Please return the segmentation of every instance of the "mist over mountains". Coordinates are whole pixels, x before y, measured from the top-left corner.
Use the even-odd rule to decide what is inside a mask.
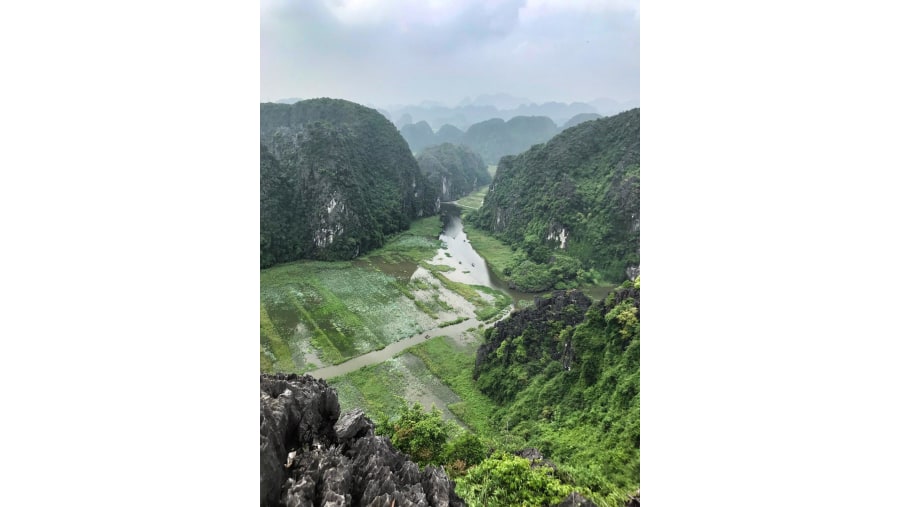
[[[597,114],[601,116],[611,116],[640,106],[638,99],[623,101],[602,97],[587,101],[563,102],[555,101],[537,102],[524,97],[519,97],[504,93],[481,94],[475,97],[466,97],[453,106],[439,101],[428,100],[415,104],[378,105],[370,103],[366,106],[376,109],[398,128],[422,122],[426,122],[435,129],[449,125],[464,131],[474,124],[497,118],[507,121],[517,116],[546,116],[558,125],[562,125],[575,116],[582,114]],[[278,103],[292,104],[303,99],[295,97],[277,100]]]

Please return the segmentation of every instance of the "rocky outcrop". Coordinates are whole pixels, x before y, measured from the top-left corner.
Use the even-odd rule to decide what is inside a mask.
[[[554,327],[574,326],[581,322],[592,302],[588,297],[578,290],[571,291],[554,291],[549,298],[539,296],[534,298],[534,305],[515,312],[505,319],[497,323],[485,336],[485,342],[477,351],[474,378],[477,379],[481,372],[493,362],[508,360],[497,356],[496,352],[505,343],[521,336],[527,337],[522,341],[526,351],[526,358],[540,358],[545,351],[552,359],[560,361],[567,369],[575,356],[571,344],[571,339],[562,342],[546,339],[559,333]]]
[[[374,434],[374,425],[361,411],[355,410],[341,416],[337,395],[324,381],[309,376],[283,375],[260,376],[260,498],[261,506],[316,506],[320,507],[357,506],[432,506],[453,507],[466,505],[453,493],[453,484],[442,469],[429,466],[422,470],[404,454],[394,449],[389,440]]]
[[[630,495],[628,500],[626,502],[624,507],[640,507],[640,490],[638,489],[634,494]]]
[[[560,503],[555,507],[598,507],[595,503],[576,492],[573,492],[568,496]]]

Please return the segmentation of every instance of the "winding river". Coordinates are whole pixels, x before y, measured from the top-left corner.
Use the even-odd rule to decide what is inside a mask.
[[[522,292],[510,289],[491,271],[486,262],[469,243],[461,218],[461,208],[453,203],[441,203],[441,217],[443,229],[439,239],[444,243],[430,263],[449,266],[456,269],[442,273],[451,280],[472,285],[480,285],[503,291],[511,297],[516,305],[523,300],[529,301],[540,294]],[[459,323],[442,328],[434,328],[390,344],[384,348],[361,355],[339,364],[325,367],[309,372],[313,377],[328,379],[346,374],[368,365],[380,363],[390,359],[404,350],[436,336],[449,336],[460,340],[467,329],[479,326],[478,319],[471,318]],[[388,264],[377,263],[379,269],[394,276],[410,278],[417,267],[414,263]],[[595,299],[604,297],[612,288],[600,287],[585,292]],[[504,318],[514,307],[509,307],[503,316]]]

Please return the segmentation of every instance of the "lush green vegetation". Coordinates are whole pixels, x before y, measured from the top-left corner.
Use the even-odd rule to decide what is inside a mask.
[[[468,469],[464,475],[456,479],[456,493],[472,507],[527,506],[537,507],[557,504],[577,488],[561,482],[550,467],[542,466],[532,468],[530,460],[504,453],[497,453],[475,466]]]
[[[438,239],[442,227],[439,216],[436,215],[415,220],[411,224],[408,230],[399,233],[391,237],[389,241],[382,247],[374,250],[359,259],[365,262],[370,262],[374,259],[380,259],[396,263],[405,261],[419,263],[433,258],[436,250],[440,247],[441,243]]]
[[[495,179],[482,207],[468,215],[468,222],[507,242],[518,251],[501,271],[521,290],[534,291],[608,281],[621,282],[640,264],[639,247],[640,188],[639,183],[640,121],[639,108],[615,116],[582,123],[517,156],[502,158]],[[468,232],[475,245],[478,237],[470,227]]]
[[[444,201],[453,201],[470,193],[480,186],[485,185],[491,181],[491,177],[483,160],[469,148],[448,143],[426,148],[417,155],[417,161],[422,172],[430,181],[434,187],[440,189],[440,198]]]
[[[512,299],[505,293],[486,286],[476,285],[468,285],[464,283],[454,281],[449,279],[438,270],[434,270],[432,273],[444,286],[461,296],[475,306],[475,313],[477,320],[488,321],[497,316],[512,303]],[[490,295],[490,301],[486,299],[483,295]]]
[[[487,193],[489,187],[486,185],[457,200],[456,204],[465,210],[472,210],[480,208],[482,206],[484,198]]]
[[[444,420],[440,412],[434,408],[426,413],[420,403],[416,403],[411,406],[404,404],[394,418],[381,420],[376,428],[378,433],[389,437],[392,443],[397,449],[410,455],[412,459],[421,465],[433,464],[439,464],[444,456],[444,448],[450,435],[451,428]]]
[[[408,349],[407,352],[418,357],[432,374],[450,387],[461,400],[457,402],[448,404],[448,408],[457,418],[483,438],[492,441],[499,441],[501,436],[491,422],[491,416],[498,406],[477,388],[472,374],[475,364],[474,349],[460,346],[449,337],[438,337]]]
[[[578,325],[566,325],[565,316],[578,309],[569,308],[555,319],[536,319],[515,336],[504,336],[499,339],[495,328],[485,332],[485,353],[479,352],[477,387],[498,405],[489,419],[494,426],[505,427],[525,445],[536,447],[557,463],[566,482],[591,492],[592,497],[616,502],[639,487],[640,453],[640,289],[639,277],[634,284],[628,282],[608,296],[606,301],[593,304]],[[574,351],[568,359],[553,358],[553,351],[568,349]]]
[[[560,131],[562,131],[585,122],[602,118],[601,114],[593,113],[581,113],[574,116],[567,121],[560,127]]]
[[[328,380],[338,390],[343,410],[360,407],[379,422],[378,431],[421,464],[442,465],[457,482],[457,493],[471,505],[553,505],[575,490],[601,505],[618,505],[640,485],[640,279],[625,283],[602,302],[583,301],[549,312],[540,298],[514,328],[508,321],[490,327],[512,301],[503,291],[451,281],[447,275],[455,267],[429,264],[439,246],[440,220],[428,209],[440,197],[442,181],[450,180],[448,199],[487,180],[490,169],[470,150],[449,145],[422,148],[417,163],[395,131],[387,133],[383,116],[350,102],[319,99],[290,106],[261,105],[261,265],[305,257],[356,260],[328,262],[308,260],[278,265],[260,272],[260,364],[262,372],[305,372],[354,357],[420,332],[438,333],[472,315],[471,310],[457,311],[448,303],[465,304],[448,290],[472,304],[481,324],[464,333],[428,339],[389,360]],[[460,199],[471,244],[511,286],[526,291],[580,287],[626,278],[626,268],[639,265],[639,110],[583,123],[519,155],[500,159],[494,184]],[[543,136],[547,118],[515,118],[471,127],[494,157],[517,144]],[[558,465],[556,470],[536,466],[512,453],[530,445]],[[419,266],[430,272],[410,277]]]
[[[403,292],[404,286],[398,283],[396,278],[376,270],[345,262],[335,263],[303,261],[274,267],[260,272],[261,320],[261,357],[269,358],[261,364],[263,371],[303,372],[315,369],[320,364],[336,364],[420,332],[429,327],[431,318],[423,314]]]
[[[390,122],[375,110],[342,100],[316,99],[297,102],[292,105],[267,103],[261,104],[260,115],[261,140],[260,157],[260,267],[307,258],[326,260],[349,259],[384,244],[388,236],[407,228],[415,217],[435,213],[436,189],[427,184],[405,142]]]

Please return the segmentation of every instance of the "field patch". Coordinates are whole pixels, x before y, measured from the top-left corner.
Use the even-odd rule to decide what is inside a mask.
[[[379,364],[366,367],[328,381],[329,385],[338,392],[342,413],[359,407],[373,420],[396,414],[405,403],[419,402],[427,410],[434,406],[443,413],[444,419],[460,424],[459,420],[448,407],[461,401],[454,391],[432,374],[419,357],[406,353]]]

